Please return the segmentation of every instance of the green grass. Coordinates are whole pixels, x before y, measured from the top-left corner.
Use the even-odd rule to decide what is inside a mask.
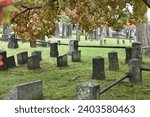
[[[82,56],[82,62],[78,63],[75,63],[71,62],[71,58],[69,55],[68,60],[69,64],[68,67],[62,68],[58,68],[56,65],[56,58],[50,58],[49,55],[50,51],[49,47],[47,48],[37,47],[39,48],[30,48],[28,43],[24,43],[24,44],[20,42],[19,45],[20,47],[17,49],[8,49],[7,46],[7,42],[0,42],[0,49],[5,49],[7,50],[7,54],[8,56],[12,55],[16,56],[19,52],[28,51],[28,52],[30,56],[32,51],[38,50],[42,51],[42,57],[43,59],[41,63],[41,68],[36,70],[29,70],[27,69],[27,65],[22,65],[15,68],[0,72],[0,99],[3,99],[10,89],[15,85],[22,83],[24,83],[36,80],[42,80],[43,82],[44,95],[44,99],[49,99],[53,100],[54,99],[58,100],[61,99],[61,100],[66,99],[76,99],[76,87],[81,83],[88,81],[94,82],[100,84],[100,87],[103,88],[108,84],[117,78],[118,78],[124,75],[124,73],[128,71],[128,66],[124,64],[125,62],[125,53],[124,49],[115,49],[93,48],[78,48],[81,50]],[[101,99],[111,100],[118,99],[150,99],[150,72],[143,72],[143,80],[142,82],[135,85],[129,83],[128,79],[127,79],[115,86],[111,89],[105,93],[101,95]],[[105,58],[105,68],[106,80],[102,81],[96,80],[92,80],[92,58],[96,57],[97,56],[101,56]],[[111,51],[118,51],[120,69],[118,72],[110,71],[108,69],[108,52],[112,52]],[[79,44],[92,45],[99,45],[99,41],[84,41],[84,39],[83,38]],[[59,46],[59,55],[64,54],[68,52],[68,46]],[[150,57],[146,56],[144,56],[144,61],[143,66],[145,67],[149,67],[150,65]],[[116,39],[107,39],[107,45],[117,45]],[[62,39],[61,42],[66,43],[68,43],[68,39]],[[69,80],[73,78],[77,76],[77,78],[74,82]],[[132,44],[128,42],[126,42],[125,46],[129,46]],[[51,39],[52,42],[57,41],[56,39]]]

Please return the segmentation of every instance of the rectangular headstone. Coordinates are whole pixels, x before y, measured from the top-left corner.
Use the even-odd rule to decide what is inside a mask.
[[[50,57],[57,57],[59,55],[58,50],[58,43],[50,43]]]
[[[7,68],[7,52],[4,50],[0,50],[0,71],[6,70]]]
[[[34,51],[34,53],[33,51],[31,55],[34,56],[36,56],[40,59],[38,60],[42,60],[42,52],[40,51]]]
[[[69,50],[68,55],[72,55],[72,52],[77,51],[78,51],[78,41],[76,40],[70,40],[69,43]]]
[[[16,67],[16,64],[14,56],[11,56],[7,58],[7,67],[10,68]]]
[[[68,59],[67,54],[63,55],[57,57],[57,66],[60,67],[66,67],[68,64]]]
[[[11,36],[9,40],[8,47],[9,48],[10,48],[14,49],[19,47],[18,44],[18,42],[16,38],[15,34],[11,34]]]
[[[134,58],[138,59],[142,61],[142,46],[141,48],[142,44],[139,42],[136,42],[132,43],[132,48],[133,46],[132,53],[132,57],[134,60]]]
[[[32,70],[40,68],[40,61],[39,57],[38,57],[35,55],[28,58],[28,69]]]
[[[38,80],[39,81],[35,81],[28,83],[17,85],[12,88],[6,97],[5,100],[39,100],[43,99],[43,90],[42,81]]]
[[[28,59],[28,52],[22,52],[18,54],[17,53],[17,58],[18,64],[21,64],[22,65],[27,63]]]
[[[72,52],[72,62],[81,62],[81,50],[77,51]]]
[[[132,47],[126,47],[125,52],[126,53],[125,64],[128,64],[129,60],[133,59],[132,58]]]

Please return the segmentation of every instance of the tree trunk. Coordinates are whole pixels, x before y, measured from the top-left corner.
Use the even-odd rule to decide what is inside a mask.
[[[32,48],[36,48],[37,46],[36,41],[34,40],[30,40],[30,47]]]
[[[147,24],[138,24],[136,27],[136,40],[142,43],[143,46],[150,46],[150,26]],[[150,55],[150,48],[143,50],[143,54]]]

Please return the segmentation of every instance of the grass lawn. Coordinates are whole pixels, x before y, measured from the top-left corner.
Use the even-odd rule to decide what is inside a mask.
[[[36,48],[30,48],[28,43],[23,43],[19,42],[19,48],[17,49],[8,49],[7,46],[7,42],[0,42],[0,49],[4,49],[7,50],[7,54],[8,56],[15,55],[15,59],[17,57],[16,56],[19,52],[28,51],[28,54],[31,55],[31,52],[38,50],[42,51],[42,56],[43,60],[41,62],[41,68],[36,70],[29,70],[27,69],[27,65],[19,65],[15,68],[4,71],[0,71],[0,99],[3,99],[9,90],[15,85],[22,83],[24,83],[36,80],[43,80],[44,99],[57,100],[62,99],[60,100],[67,99],[72,100],[76,99],[76,87],[81,83],[88,81],[99,83],[101,88],[104,88],[108,84],[117,78],[122,77],[128,70],[128,66],[124,64],[125,62],[125,50],[123,49],[115,49],[93,48],[78,48],[81,50],[82,58],[82,62],[76,63],[71,62],[71,58],[69,55],[68,60],[68,67],[62,68],[58,68],[56,65],[56,58],[50,58],[50,51],[49,47],[45,48],[40,47]],[[101,99],[103,100],[130,99],[136,100],[139,99],[150,99],[150,72],[143,72],[143,80],[142,82],[135,85],[129,83],[128,79],[127,79],[115,86],[111,89],[105,93],[101,95]],[[97,56],[101,56],[105,58],[105,68],[106,80],[102,81],[97,80],[93,80],[91,79],[92,75],[92,58],[93,58]],[[118,52],[120,69],[118,72],[110,71],[108,69],[108,52],[112,52],[110,51],[114,51]],[[99,41],[85,41],[82,38],[79,44],[86,45],[100,45]],[[149,68],[150,64],[150,57],[144,55],[143,66]],[[59,54],[66,54],[68,51],[68,46],[63,46],[63,45],[58,47],[59,49]],[[117,43],[116,39],[107,39],[107,44],[110,45],[117,45]],[[122,44],[119,46],[130,46],[131,44],[128,39],[127,41],[126,39],[126,44]],[[68,43],[68,39],[61,39],[61,42]],[[76,76],[78,78],[74,81],[69,81]],[[52,42],[57,41],[56,39],[51,39]]]

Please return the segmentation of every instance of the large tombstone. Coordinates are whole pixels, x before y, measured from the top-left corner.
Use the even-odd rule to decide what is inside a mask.
[[[142,61],[142,47],[141,49],[142,44],[139,42],[135,42],[133,43],[132,44],[132,48],[133,46],[132,53],[132,58],[134,58],[138,59]]]
[[[59,23],[56,24],[56,29],[54,35],[54,37],[59,38],[60,37],[59,33],[60,35]]]
[[[69,39],[72,38],[72,24],[70,22],[68,25],[68,37]]]
[[[93,65],[93,69],[92,78],[98,80],[104,80],[105,78],[105,72],[104,68],[105,70],[104,63],[104,58],[103,58],[99,56],[98,56],[94,58],[93,59],[92,61]]]
[[[77,51],[72,52],[72,62],[80,62],[81,60],[81,50]]]
[[[4,50],[0,50],[0,71],[6,70],[7,68],[7,52]]]
[[[82,84],[78,85],[77,90],[77,99],[80,100],[96,100],[100,99],[100,85],[95,83],[90,82],[86,82],[84,83],[80,83]]]
[[[7,58],[7,67],[10,68],[16,67],[16,64],[14,56],[11,56]]]
[[[96,40],[98,40],[98,28],[95,28],[94,31],[93,35],[94,33],[94,37],[92,37]]]
[[[58,50],[58,43],[50,43],[50,57],[57,57],[59,55]]]
[[[5,98],[5,100],[39,100],[43,99],[43,90],[42,81],[38,80],[39,81],[35,81],[27,83],[14,86],[10,91]]]
[[[33,51],[31,55],[33,56],[37,56],[41,62],[42,58],[42,52],[40,51],[34,51],[34,53]]]
[[[15,34],[11,34],[10,38],[9,39],[8,48],[10,48],[14,49],[19,47],[18,44],[16,37],[16,35]]]
[[[28,52],[26,51],[27,52],[22,52],[18,54],[17,55],[17,60],[18,64],[21,64],[22,65],[27,63],[28,59]]]
[[[9,38],[9,35],[12,31],[9,26],[5,25],[3,25],[3,33],[2,37],[3,39],[8,38]]]
[[[62,23],[62,38],[66,38],[67,36],[67,25],[64,21],[64,23]]]
[[[72,55],[72,52],[77,51],[78,51],[78,41],[76,40],[70,40],[69,43],[69,50],[68,55]]]
[[[125,64],[128,64],[129,60],[133,59],[132,58],[132,47],[126,47],[125,52],[126,53]]]
[[[109,64],[109,70],[118,71],[119,69],[118,55],[118,53],[116,52],[110,52],[109,54],[108,52]]]
[[[137,59],[132,59],[130,60],[128,66],[129,64],[129,81],[132,83],[138,83],[142,81],[142,70],[141,72],[142,65],[141,60]]]
[[[58,56],[57,59],[57,66],[60,67],[66,67],[68,64],[68,58],[67,54],[63,54],[65,55]]]
[[[40,68],[40,61],[39,57],[36,56],[38,55],[35,55],[28,58],[28,69],[32,70]]]

